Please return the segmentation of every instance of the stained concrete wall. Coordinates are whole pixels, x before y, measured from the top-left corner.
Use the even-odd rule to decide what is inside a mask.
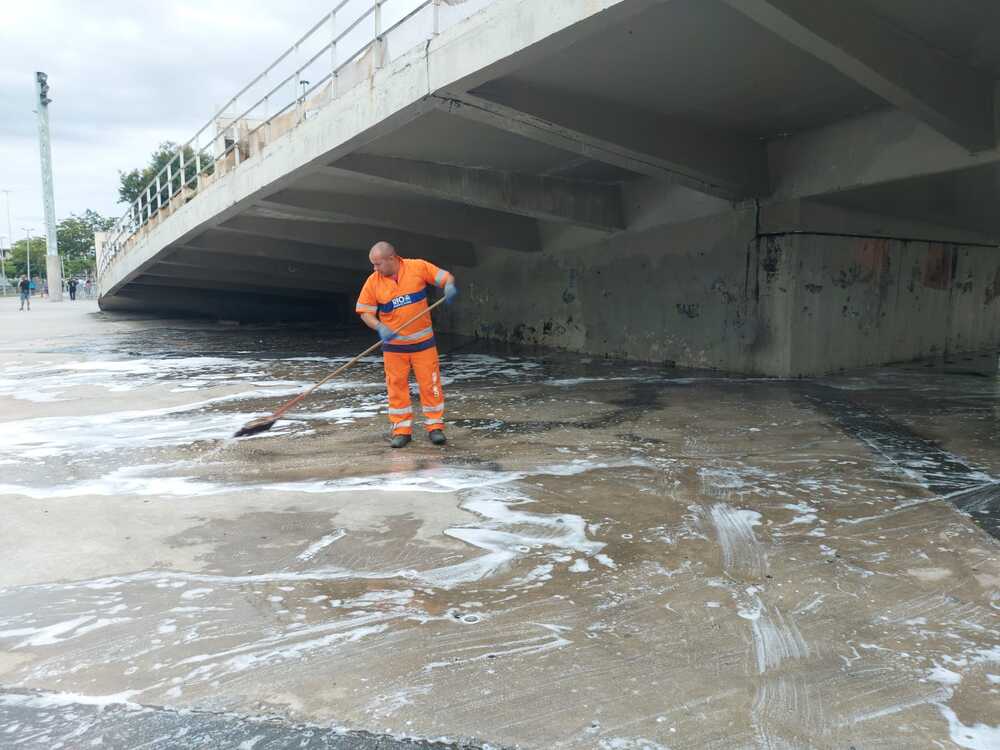
[[[896,240],[792,234],[758,236],[756,209],[750,208],[596,240],[577,229],[547,237],[545,251],[536,254],[489,251],[476,269],[455,269],[463,291],[462,302],[442,318],[439,329],[510,342],[560,347],[595,355],[668,362],[751,374],[797,376],[956,351],[983,349],[1000,345],[1000,249]]]
[[[773,294],[770,285],[761,283],[754,210],[748,209],[575,245],[573,230],[547,240],[545,251],[537,254],[490,251],[475,269],[456,269],[463,292],[462,301],[442,324],[456,332],[512,342],[560,347],[595,354],[750,372],[777,372],[787,370],[787,347],[779,341],[789,297]]]
[[[787,287],[792,298],[790,326],[792,374],[830,371],[832,362],[840,369],[997,347],[1000,342],[1000,248],[882,239],[801,235],[781,237],[783,277],[796,280]]]

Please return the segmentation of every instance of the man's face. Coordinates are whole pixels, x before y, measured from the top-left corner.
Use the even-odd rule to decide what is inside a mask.
[[[381,249],[371,251],[369,258],[375,271],[384,276],[394,276],[398,269],[398,258],[395,254]]]

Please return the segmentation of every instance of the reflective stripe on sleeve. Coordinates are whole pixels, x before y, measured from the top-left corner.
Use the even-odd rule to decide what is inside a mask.
[[[377,306],[358,303],[356,306],[356,312],[370,312],[374,313],[378,310]]]
[[[440,269],[435,277],[435,284],[439,287],[443,285],[444,281],[449,274],[444,269]]]

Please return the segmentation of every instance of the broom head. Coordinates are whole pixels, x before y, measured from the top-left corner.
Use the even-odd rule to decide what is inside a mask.
[[[239,429],[234,435],[235,438],[253,435],[269,430],[276,422],[277,418],[273,416],[267,416],[252,420]]]

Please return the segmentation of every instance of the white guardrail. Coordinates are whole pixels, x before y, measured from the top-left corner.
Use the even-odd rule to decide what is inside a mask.
[[[352,67],[372,49],[379,66],[389,61],[387,37],[395,33],[394,45],[399,53],[405,52],[481,9],[495,0],[341,0],[297,41],[217,111],[207,123],[182,145],[149,183],[107,233],[99,251],[98,268],[99,279],[125,251],[129,240],[144,226],[162,218],[197,195],[207,182],[229,171],[339,95],[341,76],[351,77]],[[241,102],[252,101],[249,105],[241,107]]]

